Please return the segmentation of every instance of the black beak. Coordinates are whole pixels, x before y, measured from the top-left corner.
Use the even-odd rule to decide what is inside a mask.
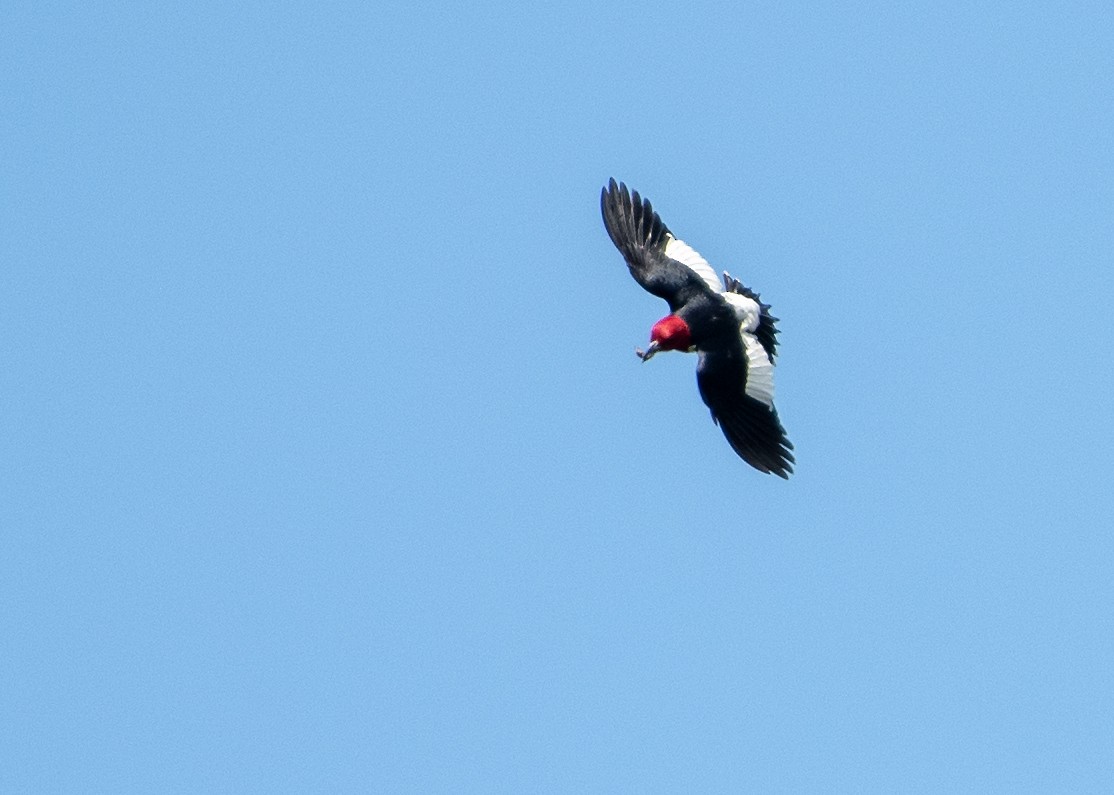
[[[640,357],[643,362],[647,361],[654,356],[660,347],[659,343],[656,341],[652,341],[647,349],[643,351],[640,349],[636,349],[636,354]]]

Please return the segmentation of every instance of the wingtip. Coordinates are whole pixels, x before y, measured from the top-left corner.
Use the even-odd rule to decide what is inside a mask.
[[[792,452],[793,446],[778,418],[776,410],[761,407],[755,402],[747,399],[734,410],[726,412],[717,417],[714,409],[712,414],[732,449],[742,460],[755,469],[765,474],[772,474],[787,480],[794,470],[795,458]]]
[[[623,213],[625,209],[631,205],[631,196],[625,183],[617,181],[614,177],[608,179],[608,184],[601,190],[601,206],[604,210],[606,216],[608,204],[612,206],[614,212],[619,213]]]

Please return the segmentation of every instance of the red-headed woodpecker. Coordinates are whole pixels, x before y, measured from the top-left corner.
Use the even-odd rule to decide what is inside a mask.
[[[702,398],[734,451],[746,462],[760,471],[788,478],[795,459],[774,405],[773,363],[776,353],[776,319],[754,293],[724,271],[722,286],[713,269],[701,255],[673,235],[647,201],[612,179],[601,195],[602,216],[610,238],[622,254],[634,279],[647,291],[668,301],[671,313],[654,324],[648,349],[636,351],[644,362],[661,350],[698,352],[697,383]]]

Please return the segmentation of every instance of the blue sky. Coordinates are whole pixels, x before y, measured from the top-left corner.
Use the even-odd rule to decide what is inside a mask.
[[[1106,4],[685,3],[195,4],[185,7],[8,2],[0,13],[0,623],[0,789],[7,791],[1108,791],[1114,784],[1114,517],[1109,304],[1114,296],[1114,17]],[[713,263],[760,291],[782,321],[777,403],[799,461],[789,482],[756,474],[731,453],[696,394],[693,357],[670,353],[642,366],[632,352],[667,308],[633,283],[599,222],[598,190],[613,175],[650,197],[669,225]]]

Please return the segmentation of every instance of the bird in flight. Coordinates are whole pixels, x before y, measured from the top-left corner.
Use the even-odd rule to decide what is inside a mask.
[[[785,478],[793,471],[792,448],[774,406],[773,366],[776,353],[776,319],[758,296],[724,271],[722,284],[711,266],[699,253],[673,235],[646,199],[612,179],[601,193],[602,216],[609,236],[623,256],[634,279],[647,291],[667,301],[671,313],[654,324],[648,349],[635,351],[644,362],[660,351],[673,350],[698,353],[697,380],[700,395],[734,451],[753,468]]]

